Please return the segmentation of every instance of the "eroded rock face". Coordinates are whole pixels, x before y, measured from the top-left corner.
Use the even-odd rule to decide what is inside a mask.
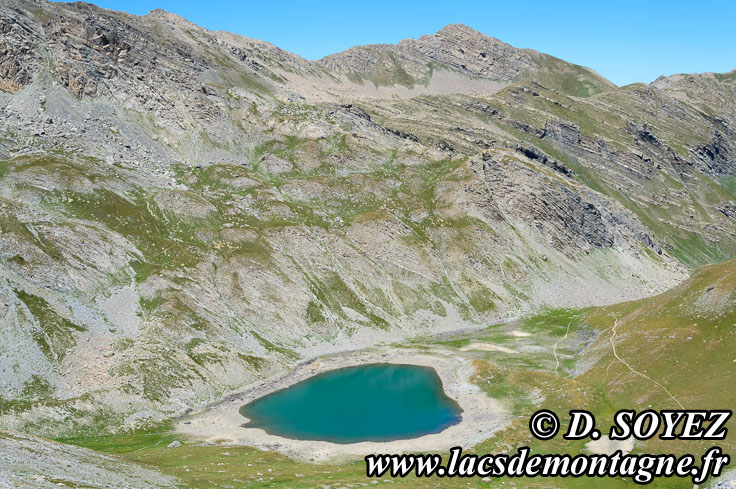
[[[549,121],[545,123],[543,138],[551,139],[556,142],[564,146],[576,147],[580,145],[580,129],[579,125],[568,121]]]
[[[543,165],[548,167],[564,175],[569,176],[574,175],[574,172],[558,161],[551,158],[535,147],[528,145],[521,144],[516,147],[516,151],[523,155],[529,159],[538,161]]]
[[[16,92],[31,82],[33,73],[39,66],[41,62],[41,55],[36,48],[35,44],[40,40],[35,30],[34,21],[22,10],[0,10],[0,89],[9,92]]]
[[[507,204],[502,206],[502,215],[513,216],[515,221],[524,222],[528,228],[536,230],[540,235],[537,239],[550,243],[553,248],[574,260],[580,259],[580,251],[587,254],[593,249],[603,249],[636,241],[656,249],[653,239],[642,225],[622,208],[593,193],[582,193],[558,182],[553,183],[541,176],[509,168],[503,159],[498,161],[488,161],[484,163],[484,173],[491,193],[506,196]]]
[[[731,202],[724,204],[720,209],[720,211],[726,216],[732,219],[736,219],[736,204],[732,202]]]
[[[709,173],[717,177],[728,177],[736,174],[736,144],[733,143],[736,138],[736,133],[728,126],[724,124],[724,128],[727,132],[716,132],[709,143],[695,147],[691,152],[691,163],[703,171]]]

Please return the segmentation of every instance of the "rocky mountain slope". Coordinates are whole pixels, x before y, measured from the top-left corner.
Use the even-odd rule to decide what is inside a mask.
[[[308,61],[263,42],[203,29],[162,10],[138,17],[89,5],[7,0],[0,4],[0,389],[0,427],[49,434],[132,426],[182,413],[315,355],[432,333],[480,327],[545,308],[609,304],[648,296],[682,282],[690,268],[736,256],[736,81],[732,74],[679,76],[618,88],[592,71],[534,51],[519,50],[463,26],[448,26],[434,35],[389,46],[358,47],[317,61]]]
[[[174,478],[161,475],[157,471],[141,467],[135,464],[122,461],[112,456],[96,453],[90,450],[44,440],[33,436],[16,433],[0,433],[0,488],[7,489],[74,487],[97,488],[155,488],[174,487],[178,481]]]
[[[459,80],[459,84],[472,84],[472,80],[484,80],[493,82],[499,87],[527,78],[548,80],[554,88],[563,88],[564,83],[572,83],[581,94],[591,95],[613,87],[611,83],[587,68],[571,65],[551,56],[531,50],[517,49],[497,39],[487,36],[461,24],[447,25],[434,34],[405,40],[396,45],[379,45],[357,46],[344,52],[325,57],[319,63],[335,73],[347,76],[349,80],[362,85],[365,80],[376,85],[402,85],[411,88],[417,85],[428,85],[443,72],[453,72],[464,76],[466,80]],[[455,87],[450,92],[460,92],[463,88]]]

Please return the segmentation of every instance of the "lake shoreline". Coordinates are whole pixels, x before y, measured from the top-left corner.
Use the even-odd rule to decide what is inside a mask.
[[[471,447],[488,438],[508,423],[508,414],[501,403],[489,397],[469,380],[474,371],[470,359],[450,354],[445,350],[376,349],[335,354],[310,360],[296,366],[288,373],[259,383],[230,396],[214,405],[180,419],[175,426],[175,431],[205,444],[252,446],[259,449],[276,451],[298,460],[316,462],[359,459],[370,453],[399,453],[417,451],[445,451],[454,446]],[[355,443],[336,443],[325,441],[291,439],[266,433],[263,429],[242,426],[249,420],[240,414],[240,407],[253,400],[291,386],[318,374],[346,367],[382,363],[416,365],[434,368],[440,378],[444,392],[462,408],[462,420],[440,432],[414,438],[389,441],[367,441]]]

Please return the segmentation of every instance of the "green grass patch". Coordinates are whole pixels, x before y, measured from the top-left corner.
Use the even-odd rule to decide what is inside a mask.
[[[19,289],[14,289],[15,294],[26,306],[37,321],[39,327],[32,332],[33,337],[46,357],[53,361],[59,361],[63,359],[68,349],[73,347],[76,343],[75,333],[87,331],[84,327],[78,325],[59,315],[49,304],[46,300],[40,297]]]

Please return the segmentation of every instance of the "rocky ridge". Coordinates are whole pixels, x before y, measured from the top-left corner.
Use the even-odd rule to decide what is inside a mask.
[[[395,69],[402,71],[412,79],[420,80],[427,78],[433,68],[432,63],[442,67],[459,70],[469,75],[503,81],[512,81],[535,69],[532,51],[517,49],[501,41],[482,34],[464,25],[456,24],[446,26],[433,35],[423,36],[417,39],[405,40],[396,45],[371,45],[354,47],[344,52],[325,57],[318,62],[336,73],[347,74],[353,73],[363,76],[378,76],[382,73],[388,74]]]

